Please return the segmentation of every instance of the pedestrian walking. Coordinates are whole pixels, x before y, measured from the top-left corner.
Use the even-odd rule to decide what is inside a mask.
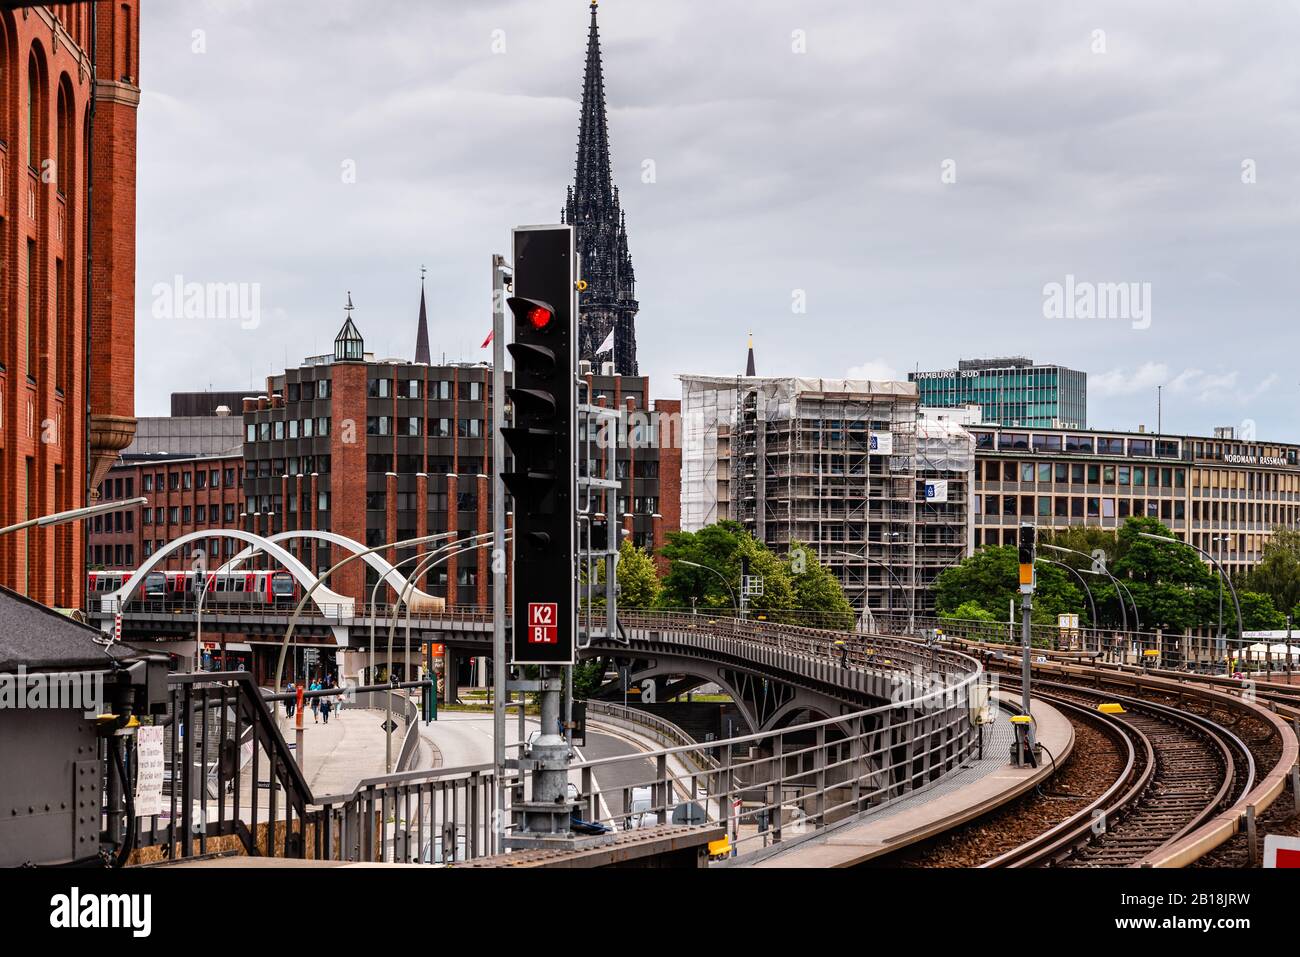
[[[319,715],[322,699],[314,696],[311,700],[311,707],[313,714],[314,723],[319,723]],[[311,684],[309,690],[314,691],[318,691],[322,689],[322,685],[319,679]]]
[[[286,713],[287,717],[291,718],[294,716],[296,708],[296,688],[293,681],[286,682],[285,692],[293,696],[288,699],[285,703]]]
[[[328,724],[329,718],[333,705],[331,698],[323,696],[320,700],[320,710],[324,723]],[[332,689],[332,684],[324,689],[328,691]]]

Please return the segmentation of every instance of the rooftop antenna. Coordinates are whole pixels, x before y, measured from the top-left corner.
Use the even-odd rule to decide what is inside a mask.
[[[1162,385],[1157,385],[1157,434],[1158,436],[1162,434]]]

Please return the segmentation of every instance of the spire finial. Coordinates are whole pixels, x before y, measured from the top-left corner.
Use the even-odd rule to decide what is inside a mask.
[[[420,268],[422,285],[423,284],[427,271],[425,266],[422,264]]]
[[[350,290],[347,293],[347,302],[345,308],[349,318],[354,307],[352,302]]]

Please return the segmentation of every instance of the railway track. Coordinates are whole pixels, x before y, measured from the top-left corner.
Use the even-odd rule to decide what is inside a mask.
[[[1123,772],[1101,796],[1054,827],[981,866],[990,867],[1060,866],[1065,867],[1129,867],[1151,863],[1156,855],[1211,819],[1237,796],[1250,790],[1255,782],[1254,760],[1248,747],[1239,737],[1208,719],[1153,702],[1056,683],[1038,683],[1036,694],[1078,722],[1084,710],[1094,711],[1101,702],[1118,702],[1126,713],[1099,718],[1122,743],[1127,758]]]

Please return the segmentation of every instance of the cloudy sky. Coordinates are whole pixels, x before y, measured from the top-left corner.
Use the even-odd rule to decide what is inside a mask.
[[[1194,432],[1253,422],[1260,437],[1300,441],[1297,303],[1300,299],[1300,21],[1292,3],[1261,1],[1245,6],[1188,0],[1044,4],[1025,0],[717,0],[605,0],[600,13],[615,179],[621,188],[638,282],[640,360],[658,396],[677,396],[676,372],[742,372],[746,332],[754,331],[760,374],[883,377],[954,366],[959,358],[1022,354],[1088,371],[1091,426],[1155,428],[1156,387],[1164,384],[1164,430]],[[350,289],[368,348],[381,356],[412,356],[421,266],[425,264],[434,353],[474,361],[490,324],[490,253],[506,250],[512,224],[556,221],[573,168],[588,11],[584,0],[172,0],[143,5],[140,75],[137,412],[164,415],[171,390],[245,388],[306,355],[329,351]],[[182,282],[243,283],[258,295],[258,319],[187,318],[166,290]],[[1063,317],[1052,316],[1052,283],[1073,291]],[[1101,284],[1134,284],[1127,309]],[[1101,286],[1100,304],[1089,317],[1086,297]]]

